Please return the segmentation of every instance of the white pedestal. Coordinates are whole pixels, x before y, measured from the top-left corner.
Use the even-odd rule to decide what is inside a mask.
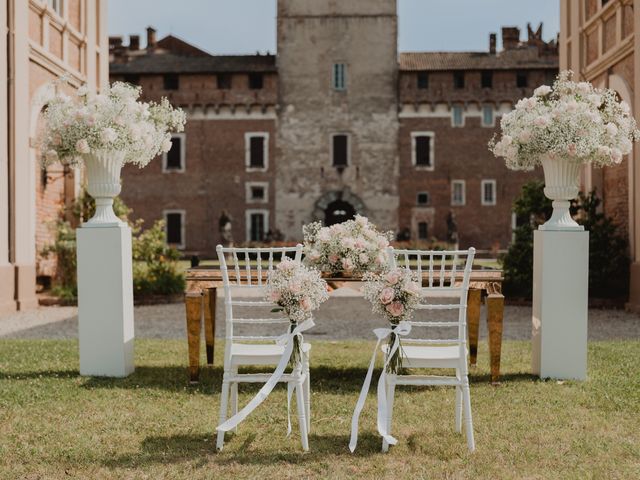
[[[89,227],[85,225],[77,230],[78,313],[79,325],[80,374],[94,376],[125,377],[134,371],[134,337],[131,230],[128,226]]]
[[[588,309],[588,265],[589,233],[582,231],[539,231],[534,232],[533,312],[532,349],[532,372],[542,378],[570,379],[585,380],[587,375],[587,331]]]

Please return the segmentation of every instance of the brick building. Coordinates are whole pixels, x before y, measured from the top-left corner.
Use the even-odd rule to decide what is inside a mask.
[[[108,82],[108,40],[106,30],[106,0],[7,0],[0,3],[0,193],[0,312],[26,309],[37,305],[36,292],[36,277],[40,275],[52,276],[55,269],[55,262],[40,255],[42,248],[53,241],[51,223],[57,219],[63,206],[71,202],[78,187],[78,177],[70,170],[56,164],[41,171],[37,158],[36,139],[42,110],[53,90],[50,83],[65,74],[69,80],[68,93],[85,83],[93,91]]]
[[[636,0],[561,0],[560,69],[572,69],[579,79],[588,81],[599,87],[606,87],[615,90],[621,98],[629,104],[635,118],[640,110],[640,96],[634,94],[640,90],[640,37],[633,34],[640,29],[640,2]],[[618,165],[602,168],[586,167],[583,172],[583,186],[586,190],[597,189],[603,200],[603,210],[606,215],[613,218],[628,234],[631,260],[630,290],[629,307],[640,312],[640,194],[640,169],[637,165],[640,161],[640,149],[636,146],[633,152]]]
[[[502,28],[503,49],[497,52],[495,33],[486,52],[397,52],[396,0],[340,2],[316,2],[309,0],[279,0],[277,22],[278,55],[212,56],[171,35],[156,42],[154,29],[147,29],[147,48],[141,48],[138,35],[131,36],[127,47],[120,36],[110,38],[111,80],[124,80],[141,85],[145,99],[156,100],[164,95],[187,111],[188,120],[184,134],[176,136],[171,152],[142,170],[129,166],[124,168],[122,197],[137,216],[149,221],[166,218],[168,240],[187,251],[210,257],[221,238],[220,223],[230,217],[235,243],[258,241],[276,230],[285,240],[301,240],[301,225],[317,219],[332,224],[360,212],[385,229],[392,229],[415,240],[446,239],[456,230],[461,245],[481,248],[506,247],[512,236],[511,206],[523,183],[541,173],[512,173],[487,150],[487,142],[496,131],[500,115],[510,110],[515,102],[541,83],[550,83],[557,73],[557,45],[542,41],[541,30],[529,30],[527,39],[521,42],[518,28]]]

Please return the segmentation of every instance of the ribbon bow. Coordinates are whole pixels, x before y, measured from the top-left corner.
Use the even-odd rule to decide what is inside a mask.
[[[364,382],[352,417],[351,434],[349,446],[350,451],[354,452],[357,445],[359,417],[364,406],[371,382],[375,360],[378,350],[383,339],[394,333],[396,334],[392,347],[387,353],[383,369],[378,381],[377,392],[378,407],[377,414],[377,429],[380,434],[388,444],[393,445],[397,443],[396,439],[388,433],[386,422],[387,416],[386,373],[389,361],[398,349],[400,342],[400,335],[404,336],[410,333],[411,329],[411,324],[404,322],[400,322],[397,326],[390,328],[382,328],[374,329],[373,331],[377,338],[377,343],[374,350]]]
[[[251,401],[235,415],[228,419],[217,427],[216,430],[225,432],[233,429],[240,423],[256,408],[266,399],[282,376],[290,359],[293,349],[293,338],[316,325],[311,317],[294,328],[294,330],[279,337],[276,342],[280,345],[285,344],[285,349],[276,368],[271,376]],[[288,387],[288,407],[289,408],[292,389]],[[288,424],[288,434],[291,429],[290,419]]]

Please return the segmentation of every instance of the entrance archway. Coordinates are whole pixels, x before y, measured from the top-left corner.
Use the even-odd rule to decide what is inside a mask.
[[[325,226],[328,226],[346,221],[354,218],[356,212],[355,207],[345,200],[339,199],[330,203],[325,210],[325,215],[324,222]]]
[[[367,212],[364,204],[360,198],[352,193],[347,187],[341,191],[330,191],[325,193],[319,198],[315,204],[312,216],[312,221],[321,221],[326,225],[330,225],[352,219],[357,214],[367,216]]]

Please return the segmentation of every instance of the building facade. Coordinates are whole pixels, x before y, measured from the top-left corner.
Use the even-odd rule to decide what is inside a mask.
[[[550,83],[558,72],[557,43],[543,41],[541,29],[528,31],[528,38],[522,42],[517,28],[502,28],[503,49],[498,52],[494,33],[485,52],[397,52],[397,17],[395,0],[320,2],[309,0],[279,0],[277,24],[278,55],[212,56],[171,35],[157,42],[153,29],[148,30],[146,48],[141,48],[138,35],[130,36],[127,47],[120,36],[110,38],[110,78],[140,84],[145,98],[153,101],[165,96],[188,112],[185,134],[176,136],[170,153],[142,170],[129,166],[124,168],[122,197],[136,216],[147,220],[166,219],[168,241],[191,253],[213,257],[216,243],[233,238],[235,244],[268,240],[299,241],[304,224],[318,219],[329,225],[350,218],[357,212],[368,216],[382,228],[396,231],[402,239],[417,241],[450,240],[483,249],[506,248],[512,237],[512,203],[525,182],[541,174],[511,172],[488,151],[487,143],[497,130],[500,116],[541,83]]]
[[[78,182],[73,172],[60,166],[52,166],[45,171],[40,169],[37,158],[36,140],[40,114],[53,90],[51,82],[66,74],[69,80],[68,91],[86,83],[94,90],[108,81],[108,38],[106,30],[106,0],[8,0],[0,2],[0,98],[9,100],[0,103],[0,312],[29,308],[37,305],[36,293],[36,276],[54,274],[55,262],[40,255],[41,250],[53,240],[51,225],[60,214],[61,209],[73,200]]]
[[[601,88],[610,88],[616,91],[621,99],[630,104],[634,118],[640,110],[640,96],[634,94],[640,91],[640,36],[633,35],[635,31],[640,31],[640,0],[561,0],[560,69],[571,69],[578,79],[588,81]],[[603,200],[602,206],[605,214],[615,220],[628,236],[631,262],[629,307],[640,312],[640,167],[640,149],[636,146],[631,154],[626,157],[621,164],[603,168],[585,167],[582,182],[585,190],[596,189]]]

